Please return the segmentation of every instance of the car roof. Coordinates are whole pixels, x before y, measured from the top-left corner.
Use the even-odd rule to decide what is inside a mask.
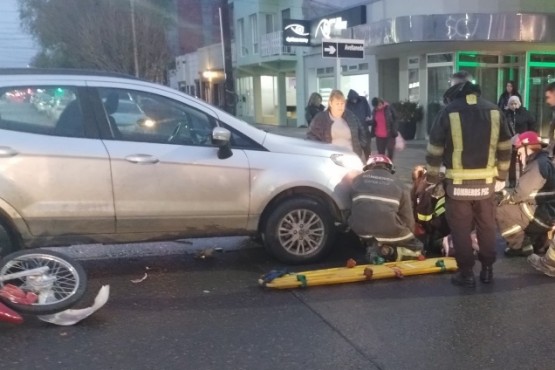
[[[116,72],[88,69],[59,68],[0,68],[0,76],[3,75],[60,75],[87,76],[110,77],[116,77],[144,81],[138,78],[128,74]]]

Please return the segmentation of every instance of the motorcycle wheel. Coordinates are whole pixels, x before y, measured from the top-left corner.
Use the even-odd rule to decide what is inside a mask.
[[[7,275],[45,266],[49,267],[48,272],[41,274],[0,281],[0,288],[8,284],[18,287],[25,293],[33,293],[37,295],[36,303],[26,304],[13,302],[9,299],[0,296],[4,304],[21,313],[40,315],[51,314],[66,310],[82,298],[86,290],[87,282],[87,276],[81,264],[62,254],[50,250],[36,249],[34,250],[24,250],[9,254],[0,261],[0,280]]]

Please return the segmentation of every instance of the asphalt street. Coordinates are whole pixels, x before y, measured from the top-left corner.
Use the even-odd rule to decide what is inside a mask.
[[[495,268],[495,282],[490,287],[479,284],[476,289],[456,288],[449,283],[449,275],[430,275],[419,277],[285,291],[272,291],[258,286],[257,279],[262,274],[276,268],[287,268],[293,271],[343,265],[349,257],[362,262],[363,251],[352,238],[341,237],[333,253],[323,264],[299,267],[283,266],[270,258],[260,246],[243,238],[190,240],[173,243],[158,243],[112,246],[74,246],[63,250],[83,261],[90,280],[87,296],[77,307],[89,306],[100,286],[108,283],[111,287],[111,296],[106,306],[91,317],[73,327],[56,327],[29,316],[23,326],[0,324],[0,336],[3,340],[0,369],[304,369],[554,369],[555,356],[550,343],[555,324],[555,280],[537,273],[522,258],[508,259],[501,254]],[[413,165],[422,162],[424,153],[422,143],[412,143],[396,157],[398,174],[408,180]],[[216,249],[211,258],[199,258],[199,250]],[[146,280],[137,283],[131,281],[143,277],[146,271]]]
[[[271,260],[261,247],[217,254],[211,259],[197,259],[191,254],[96,260],[84,261],[90,279],[89,294],[80,306],[90,304],[94,294],[102,284],[111,284],[111,297],[107,305],[93,316],[73,327],[55,327],[31,317],[21,326],[0,324],[0,336],[3,340],[0,368],[4,369],[552,369],[555,358],[551,341],[554,324],[555,287],[554,280],[536,273],[521,259],[501,259],[496,266],[496,282],[491,286],[480,285],[475,289],[456,288],[449,283],[449,275],[437,275],[288,291],[273,291],[257,287],[257,277],[271,269],[284,267]],[[362,252],[351,241],[339,241],[337,251],[323,265],[294,268],[299,269],[343,265],[349,256],[361,260]],[[145,275],[145,270],[149,276],[141,283],[130,282]]]

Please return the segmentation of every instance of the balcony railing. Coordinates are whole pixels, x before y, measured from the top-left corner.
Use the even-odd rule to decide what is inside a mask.
[[[264,34],[260,36],[260,56],[263,57],[275,56],[284,55],[294,55],[295,53],[292,47],[286,46],[283,45],[283,40],[282,31],[278,31],[270,33]]]

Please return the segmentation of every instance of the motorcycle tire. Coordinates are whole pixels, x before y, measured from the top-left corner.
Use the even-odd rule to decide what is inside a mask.
[[[60,253],[44,249],[20,250],[10,254],[0,260],[0,280],[10,274],[45,266],[49,266],[49,271],[39,275],[27,276],[0,281],[0,289],[8,284],[14,285],[26,293],[35,293],[38,301],[30,304],[16,303],[9,299],[0,296],[3,303],[20,313],[39,315],[51,314],[63,311],[69,308],[79,301],[85,293],[87,285],[87,276],[81,264],[74,260]]]

